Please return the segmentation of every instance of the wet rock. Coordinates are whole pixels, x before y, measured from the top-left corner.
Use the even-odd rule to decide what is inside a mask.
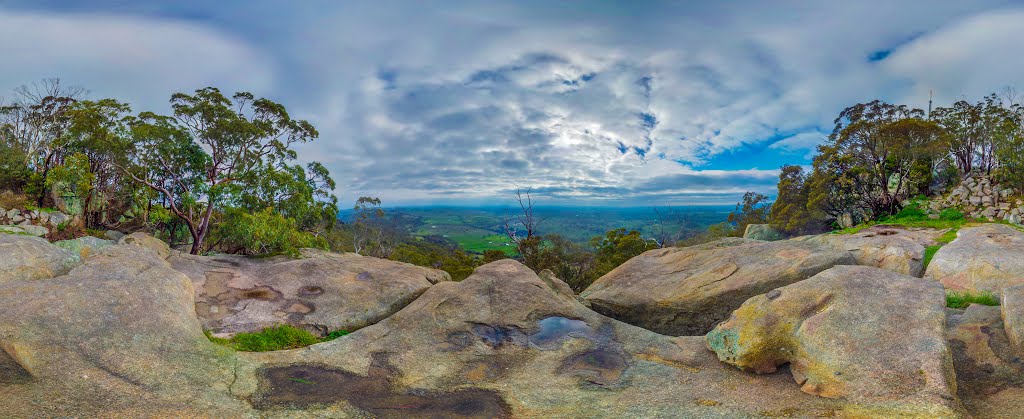
[[[622,321],[668,335],[696,335],[705,333],[727,317],[747,299],[775,288],[803,280],[833,266],[857,263],[849,253],[814,243],[795,241],[764,242],[741,239],[725,239],[699,246],[651,250],[635,257],[599,279],[581,294],[594,310]]]
[[[977,293],[987,291],[999,296],[1003,288],[1024,283],[1024,259],[1019,255],[1024,254],[1024,233],[1006,225],[998,224],[986,224],[979,226],[960,229],[955,240],[941,248],[935,255],[927,269],[925,277],[940,281],[947,289]]]
[[[402,309],[436,282],[450,280],[445,272],[403,263],[352,254],[340,254],[304,249],[302,259],[294,259],[284,256],[261,258],[226,255],[208,257],[177,253],[168,259],[173,267],[191,278],[195,288],[196,310],[205,328],[219,335],[255,331],[278,324],[289,323],[322,334],[337,330],[352,331],[376,322]]]
[[[0,233],[0,284],[15,281],[19,281],[52,278],[66,273],[80,262],[78,255],[53,245],[41,238],[25,235]]]
[[[763,373],[775,372],[781,365],[789,364],[793,377],[804,392],[830,398],[841,398],[868,406],[875,406],[887,415],[903,414],[926,417],[956,416],[960,408],[955,396],[956,386],[950,349],[945,339],[945,304],[943,287],[934,282],[902,275],[876,268],[857,266],[838,266],[801,282],[780,288],[778,298],[771,299],[763,295],[752,298],[735,311],[729,319],[707,335],[708,346],[722,361],[748,371]]]

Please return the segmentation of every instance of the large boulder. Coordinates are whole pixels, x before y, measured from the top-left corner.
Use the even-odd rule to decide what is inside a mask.
[[[1000,308],[975,304],[962,311],[949,309],[947,335],[953,354],[959,398],[970,413],[976,418],[1024,418],[1024,359],[1013,350],[1000,316]]]
[[[980,226],[963,228],[959,230],[955,240],[938,251],[927,268],[925,276],[939,281],[948,289],[956,291],[966,291],[975,293],[990,292],[998,296],[1005,287],[1024,284],[1024,256],[1024,233],[1010,226],[999,224],[985,224]]]
[[[871,266],[889,270],[906,275],[921,277],[924,272],[923,262],[926,246],[935,245],[935,241],[945,230],[904,228],[897,226],[874,226],[852,234],[827,234],[803,237],[796,239],[820,244],[839,250],[851,252],[859,265]]]
[[[156,238],[149,234],[144,232],[137,232],[123,236],[118,240],[118,244],[123,245],[130,245],[142,247],[150,250],[154,252],[161,258],[166,259],[170,254],[170,249],[169,245],[161,240]]]
[[[830,269],[801,282],[776,289],[748,300],[727,320],[707,335],[708,347],[716,352],[720,360],[745,370],[760,373],[772,373],[786,363],[802,391],[830,398],[841,398],[856,403],[876,406],[878,415],[893,416],[907,413],[937,417],[957,414],[956,385],[950,349],[945,339],[945,295],[941,286],[935,282],[902,275],[876,268],[859,266],[841,266]]]
[[[23,281],[0,284],[0,395],[0,417],[240,417],[247,404],[229,394],[238,362],[233,352],[209,342],[194,314],[191,284],[187,277],[171,269],[165,261],[149,250],[133,246],[115,246],[101,250],[67,275],[44,281]]]
[[[0,284],[8,282],[50,278],[65,274],[79,263],[80,259],[78,255],[53,245],[41,238],[20,234],[8,234],[0,233]]]
[[[633,258],[599,279],[581,294],[594,310],[622,321],[668,335],[702,335],[726,318],[747,299],[775,288],[803,280],[835,265],[856,264],[850,253],[811,243],[792,241],[763,242],[732,238],[692,247],[651,250]]]
[[[784,238],[783,234],[773,228],[767,224],[748,224],[745,229],[743,238],[753,240],[772,241],[781,240]]]
[[[115,245],[115,241],[101,239],[91,236],[85,236],[75,239],[58,241],[53,243],[56,246],[72,252],[79,255],[84,258],[89,256],[104,248]]]
[[[191,278],[195,289],[196,311],[205,328],[219,335],[253,331],[277,324],[288,323],[322,334],[337,330],[351,331],[374,323],[398,311],[436,283],[450,280],[448,274],[442,271],[351,253],[339,254],[303,248],[300,260],[284,256],[265,258],[224,255],[209,257],[177,253],[169,258],[171,265]]]
[[[1016,286],[1004,288],[1002,293],[1000,306],[1001,310],[1001,316],[1008,339],[1019,355],[1024,356],[1024,285]]]

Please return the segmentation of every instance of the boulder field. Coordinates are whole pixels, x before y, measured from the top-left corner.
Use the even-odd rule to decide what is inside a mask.
[[[28,277],[12,276],[22,265],[0,265],[0,307],[0,417],[220,417],[237,418],[316,417],[712,417],[1024,417],[1024,369],[1015,335],[1022,323],[1021,288],[1006,288],[1003,307],[972,306],[966,310],[945,309],[941,283],[869,266],[853,266],[860,260],[849,251],[800,239],[773,243],[731,239],[695,248],[648,252],[637,259],[653,266],[633,265],[651,275],[674,276],[678,286],[695,278],[707,287],[753,293],[747,297],[720,297],[723,302],[738,302],[702,333],[675,337],[619,321],[592,309],[594,298],[581,299],[549,271],[538,275],[516,261],[504,260],[484,265],[462,282],[453,282],[438,271],[361,256],[304,250],[300,259],[184,255],[147,236],[135,234],[75,254],[42,241],[32,253],[75,258],[72,264]],[[209,341],[203,331],[217,329],[227,334],[275,321],[316,329],[359,328],[345,337],[299,349],[259,353],[238,352]],[[782,280],[763,280],[746,270],[787,274]],[[308,303],[313,309],[298,316],[286,308]],[[648,278],[616,271],[643,288]],[[738,286],[730,281],[745,274],[754,285]],[[651,290],[647,294],[666,293],[667,279]]]

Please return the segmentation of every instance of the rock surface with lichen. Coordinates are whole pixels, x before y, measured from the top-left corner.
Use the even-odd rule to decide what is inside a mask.
[[[656,249],[644,253],[628,261],[597,280],[581,294],[593,309],[610,317],[667,335],[697,335],[705,333],[727,317],[747,299],[775,288],[803,280],[831,267],[857,263],[848,252],[812,243],[796,241],[769,242],[730,238],[692,247]]]
[[[902,275],[876,268],[859,266],[841,266],[827,270],[804,281],[776,289],[748,300],[725,321],[707,335],[708,346],[724,362],[754,373],[772,373],[786,363],[802,391],[828,398],[839,398],[859,403],[883,416],[907,414],[942,417],[958,414],[961,409],[956,399],[956,381],[950,348],[945,339],[945,300],[942,286],[935,282]]]

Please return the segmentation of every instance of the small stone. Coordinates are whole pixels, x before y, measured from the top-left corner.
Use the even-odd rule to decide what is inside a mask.
[[[766,294],[766,296],[769,300],[773,300],[777,298],[781,295],[781,291],[778,289],[773,289]]]

